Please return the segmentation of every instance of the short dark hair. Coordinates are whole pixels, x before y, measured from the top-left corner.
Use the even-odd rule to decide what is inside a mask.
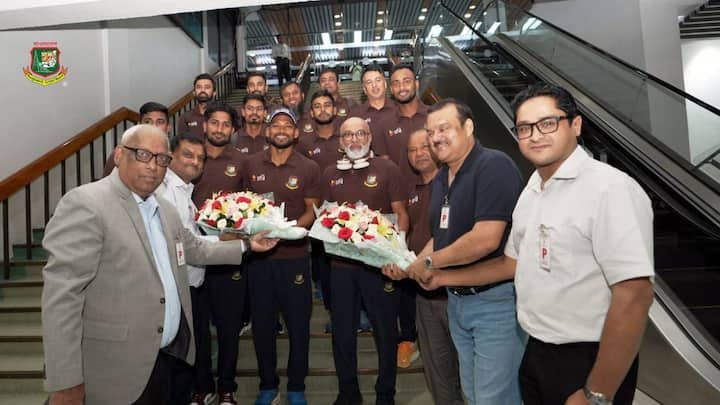
[[[261,102],[264,108],[267,109],[267,102],[264,96],[254,93],[249,93],[244,96],[243,101],[243,106],[247,104],[247,102],[251,100],[255,100]]]
[[[168,109],[165,105],[155,102],[152,101],[144,103],[139,110],[140,120],[145,115],[151,112],[160,112],[164,114],[167,120],[169,117],[169,113]]]
[[[330,73],[334,74],[336,81],[339,81],[339,76],[336,70],[335,70],[331,68],[325,68],[319,73],[318,78],[324,75],[325,74]]]
[[[513,119],[516,120],[517,116],[517,112],[521,105],[530,99],[538,97],[549,97],[554,99],[556,103],[556,107],[564,112],[570,120],[579,115],[577,105],[573,96],[565,89],[559,86],[543,82],[539,82],[529,86],[515,96],[511,103],[511,107],[513,111]]]
[[[203,73],[195,77],[193,84],[193,88],[195,86],[199,80],[207,80],[211,81],[213,89],[214,91],[215,89],[215,82],[213,76],[207,73]]]
[[[204,113],[204,120],[206,123],[215,112],[224,112],[230,115],[233,126],[237,129],[238,116],[236,111],[233,107],[226,103],[219,101],[213,101],[208,104]]]
[[[204,141],[200,138],[190,133],[183,133],[175,136],[170,139],[170,151],[171,153],[176,151],[180,144],[180,142],[184,141],[193,144],[197,144],[201,145],[203,149],[203,153],[207,154],[206,153]]]
[[[267,82],[267,80],[265,74],[258,71],[252,71],[247,74],[247,82],[249,82],[250,78],[255,77],[260,77],[266,84]]]
[[[456,110],[460,124],[464,125],[465,121],[469,119],[475,123],[474,117],[472,111],[468,105],[456,99],[452,98],[445,98],[434,104],[430,106],[428,110],[428,114],[435,112],[444,108],[449,105],[454,106]]]
[[[294,81],[289,81],[287,82],[281,86],[280,91],[281,97],[284,90],[293,85],[296,85],[300,90],[302,93],[302,89],[298,83]]]
[[[397,71],[404,69],[410,70],[417,79],[416,74],[412,67],[412,65],[408,63],[400,63],[393,66],[390,71],[390,76],[391,76]]]
[[[335,106],[335,102],[334,98],[330,92],[326,90],[318,90],[312,95],[311,100],[311,105],[317,98],[324,97],[329,97],[332,102]]]
[[[384,78],[384,71],[382,67],[378,64],[374,62],[366,66],[362,73],[361,77],[361,81],[364,80],[366,73],[372,72],[376,72],[380,73]]]

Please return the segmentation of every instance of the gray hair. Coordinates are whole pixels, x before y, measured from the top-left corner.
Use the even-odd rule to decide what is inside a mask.
[[[139,124],[131,127],[124,132],[121,138],[120,145],[127,145],[138,138],[141,134],[147,136],[155,136],[162,137],[167,143],[168,149],[169,151],[169,142],[167,134],[157,127],[153,125],[145,124]]]

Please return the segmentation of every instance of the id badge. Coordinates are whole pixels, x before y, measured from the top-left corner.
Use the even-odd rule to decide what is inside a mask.
[[[549,272],[550,270],[551,253],[552,251],[551,246],[551,242],[548,234],[547,229],[544,225],[540,225],[539,234],[539,249],[538,256],[541,270],[542,269]]]
[[[449,205],[444,205],[441,207],[440,220],[440,226],[439,224],[440,229],[447,229],[449,224],[449,221],[450,209]]]
[[[182,242],[176,242],[176,254],[177,262],[178,266],[182,266],[186,264],[186,263],[183,244]]]

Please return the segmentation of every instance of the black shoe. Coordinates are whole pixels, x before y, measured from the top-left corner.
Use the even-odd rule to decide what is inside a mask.
[[[361,405],[363,401],[362,395],[359,393],[352,395],[340,393],[333,404],[334,405]]]
[[[375,405],[395,405],[395,403],[394,399],[376,399]]]

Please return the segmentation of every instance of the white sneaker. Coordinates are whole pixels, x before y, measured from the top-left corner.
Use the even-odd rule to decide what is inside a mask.
[[[250,332],[252,328],[252,326],[251,322],[246,323],[248,324],[243,325],[240,332],[239,331],[239,336],[242,336]]]
[[[215,393],[195,393],[192,397],[190,404],[191,405],[208,405],[212,403],[216,398],[217,397]]]

